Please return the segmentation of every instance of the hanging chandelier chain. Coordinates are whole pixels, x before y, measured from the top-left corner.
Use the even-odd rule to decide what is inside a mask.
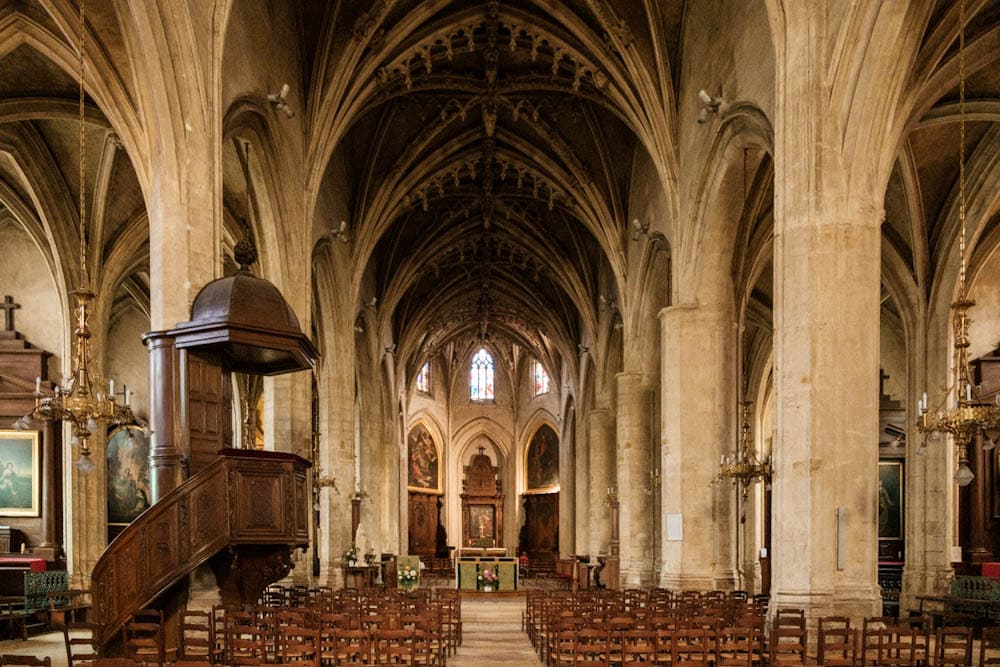
[[[966,296],[966,233],[965,167],[966,133],[965,97],[966,84],[965,57],[965,27],[966,23],[965,0],[960,0],[959,17],[959,122],[959,202],[960,244],[959,248],[960,258],[959,291],[959,299],[964,300]]]
[[[70,426],[71,444],[79,446],[80,456],[76,465],[81,472],[87,472],[96,468],[88,440],[110,425],[135,424],[136,420],[129,405],[130,393],[126,386],[123,390],[123,404],[117,403],[113,380],[109,380],[106,385],[102,379],[92,376],[88,367],[90,358],[90,340],[89,317],[95,296],[90,287],[87,254],[86,162],[85,105],[85,50],[86,20],[84,0],[80,0],[78,53],[79,61],[79,219],[81,275],[79,287],[72,293],[76,300],[74,337],[75,343],[71,368],[72,375],[55,386],[53,393],[43,392],[41,375],[36,379],[35,408],[18,422],[21,428],[35,428],[38,421],[62,421]]]
[[[81,290],[89,290],[89,275],[87,253],[87,221],[85,172],[86,152],[85,113],[85,35],[86,31],[85,14],[85,0],[80,0],[79,11],[79,35],[78,44],[79,66],[79,152],[79,205],[80,227],[80,253],[82,277],[81,284]]]
[[[981,390],[973,381],[972,366],[969,358],[970,338],[969,333],[970,325],[969,310],[976,304],[967,294],[967,271],[966,170],[966,123],[965,108],[966,74],[965,54],[966,0],[959,0],[958,52],[959,68],[959,166],[958,200],[959,232],[959,267],[957,299],[951,304],[952,316],[955,382],[946,392],[955,391],[952,405],[930,411],[927,393],[918,402],[918,414],[917,429],[923,433],[952,435],[958,457],[958,468],[955,473],[955,481],[961,486],[968,485],[975,476],[968,464],[968,446],[978,438],[982,440],[984,449],[992,449],[1000,438],[1000,406],[983,399]]]

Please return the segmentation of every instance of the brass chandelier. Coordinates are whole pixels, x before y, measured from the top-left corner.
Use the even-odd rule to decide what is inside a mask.
[[[958,485],[966,487],[975,477],[968,465],[967,447],[977,434],[984,435],[984,449],[992,449],[1000,433],[1000,406],[981,397],[981,388],[972,382],[969,360],[969,310],[976,304],[968,295],[966,276],[966,212],[965,189],[965,147],[966,139],[965,116],[965,0],[960,0],[959,52],[959,127],[960,131],[959,154],[959,220],[960,224],[959,253],[960,264],[957,299],[951,304],[954,341],[954,382],[946,394],[940,408],[930,412],[926,391],[918,402],[917,430],[936,437],[942,433],[951,434],[958,450],[958,467],[954,478]],[[952,388],[955,396],[948,408],[946,404]]]
[[[85,187],[85,104],[84,89],[85,3],[81,0],[79,14],[79,178],[80,255],[81,275],[80,287],[71,293],[76,300],[72,374],[55,387],[51,394],[43,391],[41,379],[36,379],[35,406],[31,413],[17,422],[20,426],[29,427],[38,420],[67,422],[72,430],[71,444],[79,445],[79,457],[76,465],[81,472],[89,472],[96,467],[91,455],[89,440],[101,427],[134,423],[135,419],[129,404],[130,393],[127,387],[123,388],[123,404],[117,403],[113,379],[106,383],[89,369],[91,333],[89,327],[90,310],[95,297],[90,288],[87,254],[87,221]]]
[[[737,455],[723,455],[720,464],[719,478],[730,478],[735,486],[738,482],[742,487],[742,494],[744,498],[748,497],[750,485],[758,480],[770,484],[772,469],[770,458],[759,459],[752,445],[750,435],[751,428],[750,421],[750,401],[741,402],[742,410],[740,445]]]

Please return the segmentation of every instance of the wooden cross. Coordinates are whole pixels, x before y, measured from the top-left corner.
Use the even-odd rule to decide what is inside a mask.
[[[0,305],[0,309],[4,310],[5,318],[5,331],[15,331],[14,320],[14,310],[21,308],[20,304],[16,304],[12,296],[6,295],[3,302]]]

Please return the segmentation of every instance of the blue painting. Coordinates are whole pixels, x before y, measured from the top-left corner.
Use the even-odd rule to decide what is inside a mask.
[[[107,449],[108,483],[108,523],[113,524],[121,524],[130,523],[142,512],[149,507],[150,489],[149,466],[149,445],[147,437],[143,430],[133,427],[123,427],[114,431],[108,441]]]
[[[0,516],[39,516],[40,478],[39,455],[39,436],[37,431],[5,431],[0,431]]]

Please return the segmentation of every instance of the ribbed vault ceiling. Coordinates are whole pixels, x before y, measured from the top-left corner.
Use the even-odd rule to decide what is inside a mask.
[[[598,26],[590,26],[596,43],[586,44],[561,26],[567,22],[587,25],[589,11],[562,17],[543,11],[533,2],[451,3],[445,11],[420,17],[420,3],[401,3],[386,22],[387,35],[408,24],[407,37],[385,52],[369,83],[377,89],[351,126],[343,150],[356,180],[352,184],[358,232],[374,244],[366,267],[376,278],[380,303],[392,309],[394,335],[417,361],[454,340],[500,336],[531,350],[542,359],[551,359],[553,341],[572,348],[595,307],[598,279],[596,268],[606,261],[606,238],[620,238],[624,223],[624,198],[638,142],[614,99],[621,94],[599,63],[609,55]]]

